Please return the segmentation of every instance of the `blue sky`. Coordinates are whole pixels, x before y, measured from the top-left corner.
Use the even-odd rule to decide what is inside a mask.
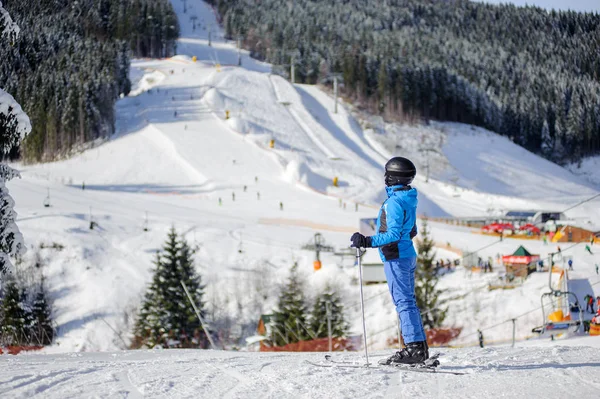
[[[522,6],[527,4],[542,7],[549,9],[567,10],[568,9],[576,11],[591,11],[600,12],[600,0],[572,0],[568,1],[564,0],[476,0],[474,1],[493,3],[497,4],[500,3],[513,3]]]

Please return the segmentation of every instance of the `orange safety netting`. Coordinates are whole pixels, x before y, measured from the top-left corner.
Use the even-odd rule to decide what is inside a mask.
[[[325,352],[329,351],[329,339],[327,338],[320,338],[313,340],[300,341],[295,343],[291,343],[283,346],[269,346],[262,340],[260,344],[260,352],[277,352],[281,351],[298,352]],[[360,349],[360,335],[359,337],[345,338],[332,338],[332,351],[355,351]]]
[[[6,346],[4,347],[0,347],[0,355],[5,354],[9,354],[16,355],[21,352],[28,351],[33,351],[40,350],[44,347],[42,346]]]

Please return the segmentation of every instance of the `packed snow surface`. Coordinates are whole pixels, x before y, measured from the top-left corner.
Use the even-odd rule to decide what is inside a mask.
[[[583,177],[600,188],[600,156],[592,156],[583,159],[579,162],[573,163],[567,166],[567,169],[571,171],[574,174]]]
[[[444,350],[443,368],[467,372],[468,376],[426,375],[384,370],[331,369],[310,367],[304,360],[320,361],[322,355],[175,350],[102,353],[60,353],[127,349],[136,308],[151,277],[153,259],[172,225],[196,248],[197,269],[206,288],[206,313],[212,327],[226,332],[241,348],[254,333],[259,315],[273,312],[281,285],[295,261],[299,264],[310,302],[327,283],[339,289],[353,334],[362,334],[355,259],[322,252],[323,269],[313,272],[314,252],[300,249],[319,232],[338,251],[346,248],[361,218],[374,218],[384,195],[382,168],[392,155],[404,155],[415,161],[419,172],[414,184],[419,192],[419,214],[435,217],[499,215],[510,209],[563,210],[598,193],[597,185],[526,151],[504,138],[479,128],[447,123],[416,126],[385,125],[382,130],[374,121],[356,119],[349,105],[341,103],[336,114],[331,95],[317,86],[294,85],[270,73],[270,66],[256,61],[224,39],[211,8],[201,1],[187,0],[187,9],[199,16],[196,31],[183,13],[184,2],[173,1],[182,29],[178,56],[164,60],[138,60],[131,63],[133,93],[117,102],[117,135],[67,160],[37,165],[16,165],[24,178],[8,183],[17,205],[18,223],[29,247],[24,263],[40,260],[54,305],[58,334],[56,344],[40,353],[1,358],[0,396],[26,397],[36,393],[56,397],[104,396],[251,397],[362,397],[423,396],[478,397],[510,391],[510,395],[560,397],[597,392],[592,372],[597,372],[598,349],[550,347],[530,348],[546,341],[530,340],[532,328],[541,325],[540,294],[548,289],[548,274],[535,274],[515,289],[488,291],[488,285],[499,282],[497,255],[512,253],[520,245],[545,258],[558,248],[538,241],[504,239],[482,235],[470,228],[431,221],[429,226],[437,246],[437,259],[452,260],[479,249],[474,258],[493,259],[494,273],[482,274],[461,268],[442,276],[439,285],[449,310],[445,326],[463,328],[456,345],[477,345],[477,330],[482,328],[487,345],[511,339],[514,319],[519,348]],[[369,349],[381,351],[396,334],[396,316],[385,283],[365,286],[365,308]],[[575,270],[568,274],[580,302],[586,294],[600,295],[600,280],[594,265],[600,262],[597,245],[590,255],[582,245],[563,245],[564,260],[572,256]],[[580,224],[598,222],[600,208],[596,199],[566,213]],[[364,263],[378,263],[376,250],[368,250]],[[360,353],[345,353],[342,358],[360,359]],[[595,338],[581,339],[577,345],[591,345]]]
[[[324,368],[311,365],[307,361],[326,364],[322,353],[242,353],[218,351],[177,350],[131,351],[108,353],[78,353],[54,355],[21,355],[14,357],[1,357],[0,394],[3,398],[32,397],[72,398],[76,397],[179,398],[401,398],[477,398],[488,397],[535,398],[596,397],[600,386],[597,380],[600,352],[597,347],[544,346],[530,347],[444,350],[440,370],[460,372],[467,375],[427,374],[383,368]],[[333,353],[334,358],[364,364],[364,357],[357,353]],[[386,355],[381,352],[371,355],[370,360],[375,362]],[[600,338],[586,339],[597,346]]]

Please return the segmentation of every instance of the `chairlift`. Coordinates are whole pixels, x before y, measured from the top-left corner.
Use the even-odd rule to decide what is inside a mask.
[[[51,206],[50,197],[49,187],[47,191],[47,196],[44,200],[43,203],[44,207],[48,208],[49,207]]]
[[[148,222],[148,212],[146,211],[145,213],[145,217],[143,226],[143,230],[144,232],[148,232],[149,231]]]
[[[550,254],[549,281],[550,292],[542,293],[541,300],[541,306],[543,317],[543,322],[542,326],[532,329],[532,331],[543,335],[547,332],[553,334],[557,332],[575,333],[583,331],[582,326],[584,325],[583,316],[583,310],[576,295],[567,289],[566,278],[565,279],[564,287],[560,287],[556,289],[552,287],[553,259],[554,254]],[[575,321],[572,317],[575,308],[578,309],[577,314],[578,317]],[[547,309],[545,303],[548,298],[551,305],[551,309]],[[573,299],[572,303],[569,299]]]

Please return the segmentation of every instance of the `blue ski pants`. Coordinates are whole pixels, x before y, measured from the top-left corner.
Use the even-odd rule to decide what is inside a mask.
[[[384,269],[389,289],[399,317],[403,337],[406,344],[414,342],[426,341],[424,330],[420,313],[416,303],[415,290],[415,283],[416,257],[400,258],[384,262]]]

